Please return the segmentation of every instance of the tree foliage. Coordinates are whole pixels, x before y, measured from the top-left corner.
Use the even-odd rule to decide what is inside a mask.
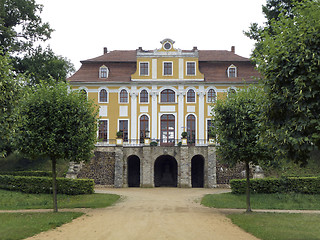
[[[30,157],[44,156],[49,157],[52,162],[52,169],[54,182],[56,173],[55,168],[56,161],[60,159],[68,160],[77,162],[82,160],[87,161],[92,155],[97,138],[96,134],[97,126],[97,111],[94,105],[82,97],[78,92],[70,91],[66,83],[60,82],[53,86],[42,83],[32,90],[21,102],[19,109],[19,114],[21,117],[21,123],[19,126],[19,133],[17,141],[17,146],[20,151]],[[56,197],[56,189],[53,182],[53,192]],[[54,208],[57,212],[56,198],[54,197],[55,204]]]
[[[252,23],[249,29],[249,31],[245,32],[245,35],[249,37],[249,38],[257,41],[255,45],[255,49],[253,52],[253,56],[257,55],[259,53],[261,46],[260,47],[260,42],[263,38],[263,34],[266,32],[270,34],[274,34],[271,23],[273,21],[278,21],[280,16],[280,14],[285,16],[289,18],[293,18],[294,17],[294,13],[293,11],[294,7],[305,0],[267,0],[266,5],[262,5],[262,11],[267,21],[265,22],[264,26],[260,26],[256,23]]]
[[[34,42],[39,41],[44,41],[49,40],[54,29],[51,29],[49,23],[43,23],[41,17],[38,15],[42,12],[43,6],[39,4],[36,4],[35,0],[0,0],[0,44],[3,48],[5,52],[15,52],[19,54],[28,50],[32,49]]]
[[[69,73],[73,72],[73,65],[65,58],[55,55],[49,47],[43,50],[39,45],[37,48],[36,44],[42,43],[51,38],[51,34],[53,31],[48,23],[42,21],[40,15],[44,6],[38,4],[33,0],[0,0],[0,45],[3,49],[3,53],[9,54],[14,60],[13,62],[15,71],[22,73],[26,73],[29,75],[31,84],[36,84],[41,80],[50,80],[49,74],[57,81],[63,80],[64,81]]]
[[[217,149],[217,154],[221,157],[223,161],[233,165],[240,162],[245,163],[246,167],[247,187],[247,212],[251,211],[250,205],[249,186],[249,164],[257,165],[261,161],[268,159],[268,152],[266,147],[260,139],[263,132],[262,126],[263,106],[265,102],[265,95],[262,89],[257,87],[249,87],[235,93],[230,93],[226,99],[218,100],[213,109],[214,113],[214,130],[218,137],[217,141],[219,145]]]
[[[49,48],[43,49],[39,46],[32,51],[25,55],[24,58],[19,60],[18,65],[19,66],[17,70],[22,73],[26,73],[28,77],[28,84],[33,85],[38,84],[41,80],[45,80],[50,83],[50,79],[57,81],[66,81],[66,78],[69,73],[74,71],[74,67],[66,58],[59,56],[55,55],[53,51]]]
[[[263,76],[265,88],[268,98],[269,103],[266,113],[269,126],[269,138],[275,140],[282,153],[289,157],[289,159],[305,164],[307,163],[309,155],[312,150],[320,148],[320,120],[319,116],[320,108],[320,25],[320,2],[317,0],[309,1],[303,1],[292,8],[290,14],[284,12],[279,14],[278,20],[273,19],[269,22],[273,32],[265,31],[262,34],[259,43],[260,48],[255,53],[254,59],[258,65],[258,69]]]
[[[0,157],[4,157],[12,151],[12,145],[14,130],[15,130],[16,116],[14,113],[14,108],[17,106],[19,98],[21,94],[21,80],[22,76],[14,74],[8,55],[4,55],[0,54]]]

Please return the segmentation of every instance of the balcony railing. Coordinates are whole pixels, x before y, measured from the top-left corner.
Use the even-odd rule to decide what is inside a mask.
[[[148,141],[152,144],[146,144],[144,143],[144,139],[127,139],[121,144],[125,147],[126,146],[131,146],[129,147],[136,146],[164,146],[181,146],[182,144],[182,140],[180,139],[150,139],[150,141]],[[187,146],[208,146],[210,143],[208,139],[193,139],[192,141],[190,140],[187,141]],[[106,140],[97,142],[96,146],[116,146],[117,144],[117,139],[108,139]]]

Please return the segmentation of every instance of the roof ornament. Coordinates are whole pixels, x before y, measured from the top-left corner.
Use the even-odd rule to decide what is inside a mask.
[[[176,42],[171,39],[167,38],[159,42],[161,43],[164,50],[168,50],[167,51],[172,49],[173,48],[173,44]]]

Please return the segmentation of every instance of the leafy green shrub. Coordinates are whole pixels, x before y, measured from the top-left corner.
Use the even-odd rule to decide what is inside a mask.
[[[2,172],[1,170],[0,175],[4,175],[21,176],[27,176],[44,177],[50,177],[52,176],[52,172],[50,171],[8,171]]]
[[[10,190],[19,191],[27,193],[52,193],[52,178],[48,177],[40,177],[20,176],[0,175],[0,188]],[[57,192],[63,194],[73,195],[86,194],[92,194],[94,191],[94,181],[89,179],[77,179],[57,178]]]
[[[293,193],[316,194],[320,194],[320,177],[285,177],[281,178],[275,178],[253,179],[250,180],[250,188],[253,193]],[[245,179],[234,179],[230,181],[230,185],[233,193],[240,194],[244,194],[246,187],[246,183]]]
[[[151,141],[153,142],[150,142],[150,146],[157,146],[159,144],[155,141]]]

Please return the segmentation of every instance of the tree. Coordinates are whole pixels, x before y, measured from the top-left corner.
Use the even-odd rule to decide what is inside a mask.
[[[244,163],[246,170],[247,188],[246,192],[247,198],[247,212],[251,212],[250,199],[250,191],[249,168],[249,164],[257,165],[261,161],[268,159],[268,151],[266,147],[260,139],[260,138],[263,133],[262,124],[261,124],[263,113],[263,106],[265,102],[265,94],[261,88],[251,86],[235,93],[230,93],[226,99],[218,100],[213,109],[214,115],[214,132],[218,135],[217,143],[218,141],[217,154],[223,159],[221,160],[233,166],[238,163]]]
[[[254,50],[252,55],[254,56],[259,53],[260,49],[260,41],[262,40],[263,36],[262,36],[264,32],[268,32],[269,34],[273,34],[273,32],[271,24],[272,21],[278,21],[279,19],[280,14],[285,15],[290,18],[293,18],[294,16],[293,8],[298,4],[306,0],[267,0],[266,5],[262,5],[262,11],[267,21],[266,21],[264,26],[260,26],[256,23],[252,23],[249,29],[249,31],[245,32],[244,32],[246,36],[250,37],[249,38],[257,41],[255,45],[255,50]]]
[[[40,14],[43,8],[42,4],[36,4],[35,0],[0,0],[0,44],[5,54],[9,54],[13,60],[15,72],[26,73],[30,76],[30,83],[35,84],[39,82],[39,79],[44,80],[50,80],[49,74],[57,81],[64,81],[69,73],[73,72],[73,65],[65,58],[55,55],[49,47],[43,50],[40,46],[36,47],[36,43],[43,42],[51,38],[51,33],[54,31],[50,27],[49,23],[43,23]]]
[[[50,79],[56,81],[65,81],[68,74],[74,71],[73,65],[67,59],[60,56],[56,56],[53,51],[49,47],[43,50],[40,46],[26,54],[22,60],[21,58],[17,64],[18,66],[17,70],[22,73],[26,73],[29,79],[28,84],[33,85],[38,84],[41,80],[45,80],[50,82]]]
[[[60,82],[53,86],[43,83],[40,84],[21,101],[19,112],[21,120],[17,142],[18,149],[23,153],[32,158],[40,156],[48,157],[52,162],[53,188],[53,192],[54,212],[58,211],[57,205],[56,170],[56,164],[57,160],[61,159],[79,162],[89,160],[92,155],[97,139],[96,133],[97,129],[97,111],[94,105],[86,100],[77,91],[70,91],[66,83]]]
[[[310,153],[313,150],[320,149],[320,121],[319,117],[320,107],[320,38],[320,4],[319,0],[307,1],[303,1],[291,9],[291,14],[289,15],[285,12],[279,14],[278,20],[270,20],[270,26],[273,32],[264,31],[259,42],[259,51],[256,51],[253,59],[257,62],[259,72],[263,75],[263,81],[269,102],[270,102],[266,111],[269,129],[268,134],[269,138],[275,140],[282,154],[290,159],[303,165],[307,164]]]
[[[21,79],[23,77],[19,75],[15,75],[12,69],[11,63],[8,55],[2,55],[0,52],[0,157],[4,157],[12,151],[12,145],[14,130],[15,130],[16,116],[14,113],[14,110],[18,103],[21,91]]]
[[[54,29],[51,29],[49,23],[43,23],[41,17],[38,15],[42,12],[43,6],[39,4],[36,4],[35,0],[0,0],[0,44],[3,48],[5,52],[15,53],[20,54],[33,48],[33,46],[36,41],[44,41],[49,40]]]

